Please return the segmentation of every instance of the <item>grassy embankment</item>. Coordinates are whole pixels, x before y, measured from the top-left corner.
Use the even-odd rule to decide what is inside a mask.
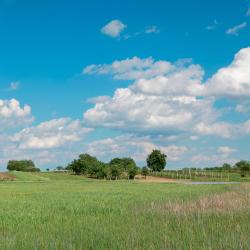
[[[14,173],[16,180],[0,182],[0,249],[7,249],[248,249],[250,242],[249,229],[250,209],[249,184],[225,185],[188,185],[161,183],[141,183],[133,181],[102,181],[90,180],[83,177],[64,174],[44,173]]]

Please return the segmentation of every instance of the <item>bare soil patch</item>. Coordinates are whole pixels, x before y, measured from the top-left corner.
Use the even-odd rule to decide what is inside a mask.
[[[15,177],[9,173],[0,173],[0,181],[11,181],[15,180]]]
[[[172,179],[171,179],[160,177],[147,176],[146,178],[143,176],[139,175],[135,177],[136,181],[150,183],[176,183],[179,181]]]

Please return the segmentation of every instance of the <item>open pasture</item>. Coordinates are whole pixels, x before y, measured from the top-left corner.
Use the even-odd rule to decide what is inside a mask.
[[[137,181],[102,181],[87,179],[83,177],[66,174],[46,173],[11,173],[15,177],[15,181],[0,181],[0,249],[248,249],[250,242],[249,232],[250,228],[249,222],[250,216],[250,191],[249,184],[219,185],[188,185],[168,183],[141,183]]]

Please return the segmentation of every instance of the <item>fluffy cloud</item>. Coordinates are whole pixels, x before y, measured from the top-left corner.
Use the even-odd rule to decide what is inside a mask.
[[[113,20],[111,21],[102,28],[101,31],[102,33],[113,38],[119,37],[121,33],[127,26],[119,20]]]
[[[87,152],[97,156],[104,160],[109,160],[113,157],[132,157],[138,162],[144,162],[148,154],[154,149],[158,148],[167,155],[170,161],[179,161],[188,150],[185,146],[179,146],[172,144],[168,145],[158,144],[153,142],[150,138],[146,137],[136,137],[132,135],[122,135],[124,136],[119,136],[112,138],[108,138],[90,143],[87,148]]]
[[[247,22],[244,22],[240,24],[228,29],[227,31],[226,29],[226,34],[231,35],[237,36],[239,35],[239,31],[243,29],[247,26]]]
[[[16,133],[0,133],[0,166],[6,166],[7,162],[11,159],[19,160],[24,159],[30,159],[34,160],[36,164],[44,166],[45,165],[47,166],[51,164],[66,164],[82,152],[86,146],[85,138],[93,129],[84,127],[80,120],[73,120],[69,118],[62,118],[58,119],[54,119],[46,122],[43,122],[36,126],[28,127]]]
[[[234,158],[229,158],[229,157],[222,154],[211,153],[211,155],[206,155],[202,154],[196,155],[191,158],[192,163],[200,167],[202,163],[202,167],[210,166],[214,166],[216,165],[220,166],[225,163],[234,164],[239,160]]]
[[[250,135],[250,120],[248,120],[244,122],[241,127],[241,131],[245,134]]]
[[[230,138],[236,135],[237,133],[237,127],[231,124],[223,122],[209,123],[205,123],[204,122],[197,124],[195,127],[195,132],[201,135],[214,135],[220,137],[226,138]]]
[[[145,94],[163,95],[194,96],[214,96],[218,98],[224,97],[233,98],[250,97],[250,47],[241,49],[235,56],[231,64],[218,70],[215,74],[206,81],[204,81],[204,71],[200,65],[190,64],[190,62],[181,62],[171,63],[167,61],[156,61],[152,58],[141,59],[136,57],[119,61],[115,61],[111,64],[88,65],[83,71],[84,74],[111,75],[114,79],[125,80],[135,80],[135,81],[131,88]]]
[[[250,102],[248,101],[243,102],[245,101],[241,102],[241,103],[236,105],[235,110],[235,111],[239,113],[246,114],[250,113]]]
[[[199,166],[202,162],[203,166],[212,166],[217,165],[219,166],[226,162],[227,163],[233,164],[238,161],[238,159],[232,158],[232,154],[233,154],[238,151],[237,149],[229,147],[230,146],[220,146],[217,150],[213,149],[212,151],[208,152],[205,154],[201,154],[195,155],[191,157],[191,161]]]
[[[141,59],[137,57],[120,61],[116,61],[111,64],[97,65],[92,65],[85,68],[84,72],[90,74],[111,74],[115,79],[134,80],[134,83],[127,88],[117,89],[112,97],[98,98],[96,100],[95,106],[84,113],[84,120],[89,126],[100,127],[115,128],[124,131],[140,133],[160,134],[176,134],[184,132],[192,133],[193,136],[198,135],[213,135],[225,138],[229,138],[248,133],[240,131],[246,126],[244,122],[239,124],[232,124],[219,120],[222,111],[215,108],[215,100],[222,97],[235,98],[239,101],[250,96],[250,48],[246,48],[241,50],[236,54],[232,63],[228,66],[220,69],[210,78],[206,82],[203,80],[204,70],[198,65],[188,63],[172,63],[165,61],[155,61],[151,58]]]
[[[154,61],[151,57],[143,59],[136,57],[119,61],[115,61],[111,64],[107,64],[91,65],[87,66],[83,71],[84,74],[91,74],[108,75],[106,74],[112,75],[115,79],[126,80],[131,80],[143,78],[149,78],[154,77],[159,75],[163,75],[167,73],[173,69],[173,65],[169,62],[165,61]]]
[[[90,126],[100,126],[112,128],[117,128],[121,130],[141,132],[160,133],[178,133],[193,130],[196,124],[204,122],[208,124],[215,122],[217,116],[217,112],[213,107],[213,101],[208,99],[198,99],[194,97],[180,96],[172,96],[174,97],[163,96],[147,95],[136,92],[129,88],[117,89],[113,97],[104,102],[96,103],[95,107],[85,112],[84,115],[85,122]]]
[[[4,131],[3,130],[11,128],[20,126],[24,126],[31,123],[33,120],[33,118],[31,114],[31,107],[28,105],[24,105],[23,108],[20,104],[20,102],[15,99],[7,100],[1,100],[0,98],[0,130]]]
[[[149,79],[142,78],[136,81],[132,87],[136,91],[146,94],[158,95],[171,96],[197,96],[201,95],[202,91],[203,91],[204,87],[201,83],[204,73],[203,69],[198,65],[190,65],[187,67],[177,67],[172,65],[172,71],[169,72],[165,72],[165,75],[156,76]]]
[[[218,148],[217,152],[224,155],[226,157],[230,155],[235,152],[237,152],[237,149],[226,146],[222,146]]]
[[[12,136],[12,141],[18,144],[19,149],[44,149],[61,147],[67,144],[71,143],[76,142],[83,139],[83,136],[93,130],[83,127],[79,120],[72,120],[69,118],[62,118],[60,119],[55,119],[42,123],[37,126],[26,128]]]
[[[222,68],[209,79],[205,85],[205,95],[211,95],[219,97],[224,96],[224,97],[245,98],[250,96],[250,47],[242,49],[236,54],[232,63],[227,67]]]
[[[204,123],[211,124],[215,122],[218,116],[218,112],[213,107],[214,100],[209,98],[197,98],[204,90],[204,86],[202,85],[203,71],[199,65],[190,64],[190,61],[186,62],[180,62],[172,64],[166,61],[155,61],[151,58],[142,59],[135,57],[133,58],[114,62],[110,65],[92,65],[84,69],[84,72],[90,74],[110,74],[116,79],[136,80],[132,85],[126,88],[116,90],[113,97],[98,98],[94,108],[87,110],[84,114],[84,120],[90,126],[98,126],[136,132],[162,133],[164,134],[186,132],[194,129],[196,125]]]

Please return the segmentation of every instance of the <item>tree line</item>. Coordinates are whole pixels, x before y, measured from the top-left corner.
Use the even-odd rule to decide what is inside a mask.
[[[244,177],[248,174],[250,175],[250,162],[245,160],[242,160],[237,162],[233,165],[231,165],[227,163],[224,163],[222,166],[210,168],[205,168],[205,170],[221,171],[236,172],[240,172],[243,178]]]
[[[129,157],[119,158],[115,158],[106,163],[99,160],[97,158],[86,153],[84,154],[80,154],[78,158],[74,160],[64,168],[60,166],[55,170],[60,171],[65,170],[72,171],[78,175],[82,174],[87,176],[91,178],[104,179],[134,179],[137,174],[139,173],[144,176],[146,176],[151,172],[160,172],[164,170],[166,166],[167,160],[167,156],[159,150],[155,149],[148,155],[146,160],[147,166],[140,168],[138,167],[133,159]],[[201,169],[199,168],[182,168],[183,171],[187,170],[196,171],[196,170],[226,172],[240,172],[242,177],[245,177],[246,175],[250,175],[250,162],[242,160],[232,165],[225,163],[221,166],[214,167]],[[10,171],[39,172],[41,170],[36,167],[33,161],[29,160],[10,160],[7,165],[7,169]]]
[[[161,171],[165,168],[166,164],[166,158],[168,157],[159,150],[154,150],[147,156],[147,166],[140,169],[132,158],[124,157],[126,158],[116,158],[112,159],[109,163],[105,163],[99,160],[95,157],[88,154],[83,154],[79,155],[78,159],[73,160],[65,169],[70,170],[79,175],[80,174],[86,175],[91,178],[106,179],[113,179],[111,180],[120,179],[134,179],[139,172],[143,175],[148,175],[149,170],[154,171]]]

